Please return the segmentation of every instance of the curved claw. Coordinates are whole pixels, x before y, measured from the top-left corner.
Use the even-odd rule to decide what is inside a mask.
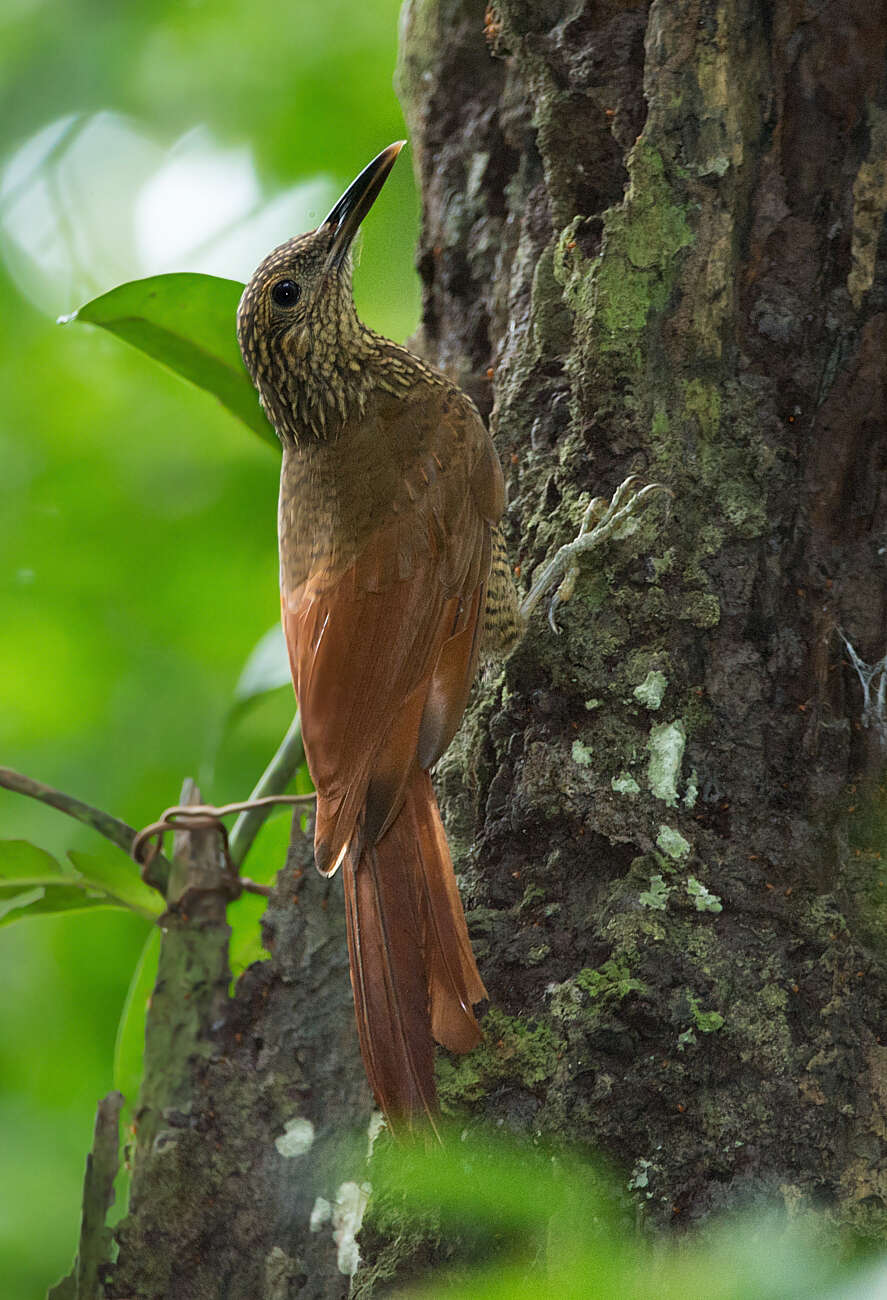
[[[640,496],[640,491],[635,491],[635,485],[641,481],[639,475],[630,475],[618,485],[611,499],[609,510],[614,514],[620,509],[626,497],[635,497]],[[648,486],[657,487],[653,484]]]
[[[598,496],[591,499],[584,511],[577,539],[587,534],[592,523],[597,527],[607,516],[612,504],[606,498]]]

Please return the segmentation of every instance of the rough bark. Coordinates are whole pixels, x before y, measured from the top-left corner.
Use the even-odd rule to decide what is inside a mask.
[[[510,485],[509,542],[524,574],[576,531],[588,494],[608,493],[631,472],[667,484],[673,496],[586,565],[555,638],[538,614],[521,646],[478,686],[463,729],[436,774],[482,971],[491,995],[484,1045],[466,1058],[440,1060],[440,1095],[450,1111],[608,1152],[654,1226],[690,1223],[727,1206],[774,1201],[792,1214],[825,1207],[835,1223],[877,1236],[887,1225],[884,877],[878,852],[885,726],[878,675],[863,683],[887,647],[884,597],[887,307],[883,225],[887,198],[887,18],[868,0],[771,4],[758,0],[498,0],[407,0],[399,76],[425,208],[419,260],[426,295],[420,347],[470,390],[490,417]],[[358,1201],[365,1168],[343,1137],[370,1115],[353,1032],[339,895],[307,870],[309,852],[298,835],[267,915],[272,960],[250,969],[226,1001],[222,910],[170,926],[171,970],[201,992],[203,1015],[181,1023],[180,1072],[144,1094],[132,1205],[105,1295],[152,1297],[342,1296],[349,1290],[327,1225],[312,1235],[307,1226],[317,1197]],[[391,1223],[364,1233],[361,1295],[429,1265],[435,1247]],[[195,951],[216,973],[193,984]]]
[[[658,0],[650,5],[580,0],[419,1],[405,5],[400,81],[425,203],[419,262],[426,288],[422,344],[429,355],[456,373],[488,410],[510,486],[510,544],[524,573],[575,532],[587,494],[608,493],[630,472],[670,486],[671,511],[650,511],[640,528],[587,566],[554,638],[540,616],[498,678],[486,682],[437,777],[465,879],[490,1003],[487,1046],[441,1071],[450,1104],[606,1150],[616,1158],[654,1223],[690,1222],[727,1205],[773,1199],[792,1212],[819,1205],[862,1232],[883,1233],[887,1198],[883,914],[878,812],[885,737],[882,701],[864,710],[862,683],[838,630],[869,665],[885,654],[885,208],[887,204],[887,19],[866,2],[768,4],[755,0]]]

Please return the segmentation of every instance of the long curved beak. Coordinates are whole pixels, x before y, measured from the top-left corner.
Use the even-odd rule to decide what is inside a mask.
[[[378,195],[406,141],[402,140],[391,144],[376,156],[361,172],[335,204],[320,226],[332,228],[333,238],[326,262],[326,269],[340,267],[361,224]]]

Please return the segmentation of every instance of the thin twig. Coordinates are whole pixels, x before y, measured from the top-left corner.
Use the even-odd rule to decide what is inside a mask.
[[[108,814],[54,788],[8,768],[0,767],[0,787],[33,798],[54,808],[90,827],[129,854],[136,831],[124,822]],[[169,870],[169,864],[165,858],[159,857],[155,862]]]
[[[304,761],[304,749],[301,732],[300,717],[297,713],[278,749],[257,783],[250,798],[250,802],[281,794],[286,788],[298,768]],[[259,831],[270,812],[270,805],[263,805],[241,814],[233,826],[229,839],[229,849],[232,861],[237,869],[241,866]]]

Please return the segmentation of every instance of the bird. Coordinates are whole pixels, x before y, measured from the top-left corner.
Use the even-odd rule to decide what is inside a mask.
[[[521,633],[517,597],[500,526],[505,503],[503,472],[493,441],[474,403],[455,383],[406,348],[372,330],[357,316],[352,293],[352,243],[406,142],[389,145],[361,171],[316,229],[287,240],[262,260],[243,292],[236,319],[242,357],[283,448],[278,515],[281,613],[308,766],[317,792],[313,856],[323,876],[342,870],[351,979],[361,1055],[377,1103],[396,1135],[439,1125],[433,1043],[464,1054],[483,1038],[473,1007],[487,996],[474,956],[430,772],[458,729],[481,656],[510,647]]]

